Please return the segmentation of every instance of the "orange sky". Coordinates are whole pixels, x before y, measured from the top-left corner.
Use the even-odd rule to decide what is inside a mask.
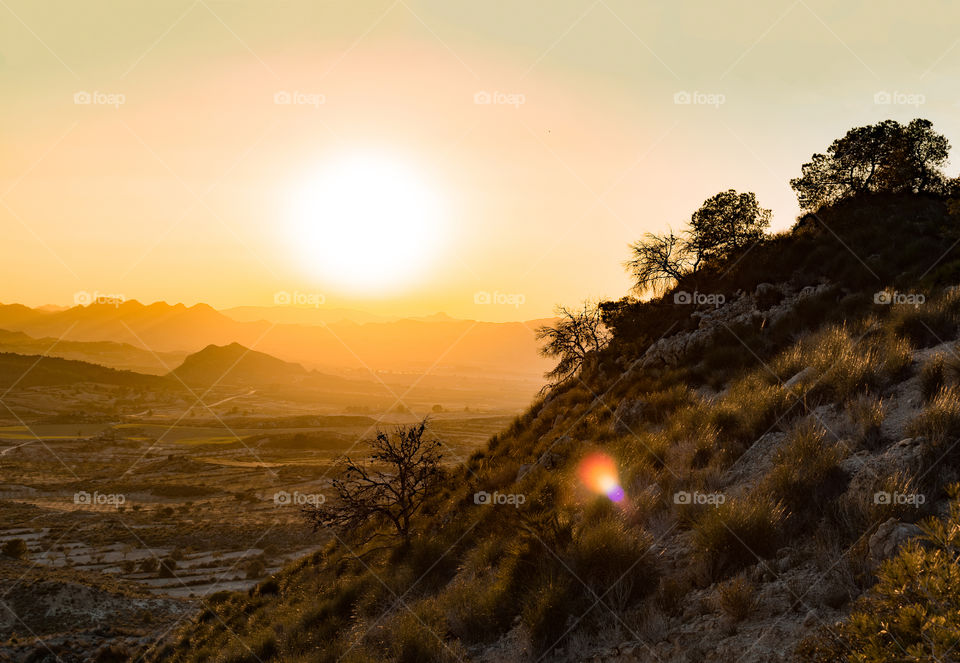
[[[788,227],[798,211],[788,182],[804,159],[851,126],[890,117],[928,116],[947,137],[960,141],[954,81],[960,61],[954,30],[960,11],[932,1],[913,5],[916,18],[905,17],[900,3],[669,3],[647,8],[625,1],[528,3],[506,2],[288,2],[169,1],[148,7],[103,1],[39,3],[7,0],[0,7],[0,74],[6,94],[0,116],[0,219],[4,232],[0,302],[72,304],[75,291],[115,293],[145,301],[207,302],[215,306],[272,305],[278,290],[311,294],[325,306],[346,306],[387,314],[447,313],[485,320],[530,319],[547,315],[554,304],[623,294],[629,285],[621,266],[628,243],[650,230],[681,226],[702,199],[726,187],[753,190],[774,212],[774,228]],[[388,160],[442,207],[427,237],[411,242],[427,212],[361,174],[348,188],[378,219],[353,218],[339,207],[323,207],[318,219],[292,211],[316,174],[362,154]],[[381,255],[382,277],[363,279],[375,255]],[[333,229],[367,223],[344,241]],[[674,103],[682,92],[693,93],[691,104]],[[325,254],[337,273],[316,264]]]

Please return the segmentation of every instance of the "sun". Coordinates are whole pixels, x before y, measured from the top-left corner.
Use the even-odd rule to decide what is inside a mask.
[[[291,198],[291,218],[292,240],[308,272],[326,286],[354,294],[380,295],[403,289],[425,276],[438,257],[446,233],[443,201],[437,187],[431,185],[413,160],[386,153],[356,152],[327,160],[295,186]]]

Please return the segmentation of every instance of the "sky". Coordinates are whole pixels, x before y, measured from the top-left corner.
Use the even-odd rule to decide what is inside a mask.
[[[314,1],[168,0],[161,2],[0,0],[0,228],[0,302],[32,305],[82,303],[87,294],[225,307],[288,305],[350,307],[387,315],[439,313],[481,320],[524,320],[548,316],[554,305],[623,296],[631,285],[623,267],[630,243],[651,232],[681,228],[704,199],[724,189],[752,190],[774,213],[773,230],[789,228],[799,212],[789,183],[805,160],[852,127],[887,119],[929,118],[953,143],[959,143],[960,6],[944,2],[713,2],[385,0]]]

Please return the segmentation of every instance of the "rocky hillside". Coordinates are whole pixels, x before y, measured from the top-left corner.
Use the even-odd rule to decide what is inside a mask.
[[[648,303],[627,299],[603,305],[613,337],[607,348],[587,360],[577,378],[553,389],[446,480],[442,491],[432,496],[408,545],[360,544],[362,532],[337,533],[324,550],[291,566],[251,591],[210,606],[150,654],[156,661],[729,661],[876,660],[955,660],[947,641],[960,607],[960,591],[927,601],[921,575],[956,553],[951,539],[930,529],[936,524],[960,531],[949,517],[952,484],[960,478],[960,354],[957,347],[960,295],[949,287],[960,265],[956,226],[945,199],[904,194],[861,197],[825,209],[725,264],[715,264]],[[900,647],[921,652],[913,658],[884,658],[882,652]]]

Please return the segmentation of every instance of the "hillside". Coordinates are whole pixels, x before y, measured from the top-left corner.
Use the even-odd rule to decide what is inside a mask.
[[[35,355],[24,355],[9,353],[0,353],[0,387],[9,388],[14,386],[21,388],[40,386],[54,386],[87,383],[147,388],[165,388],[176,387],[175,383],[163,377],[118,370],[82,361]]]
[[[170,366],[174,366],[182,362],[185,353],[154,353],[131,344],[108,341],[72,341],[49,337],[34,338],[22,332],[9,331],[0,329],[0,352],[19,354],[47,355],[103,365],[112,368],[156,375],[167,373]]]
[[[212,607],[153,654],[155,660],[447,661],[769,661],[842,659],[842,653],[858,645],[851,612],[887,610],[873,588],[882,563],[920,531],[914,522],[947,512],[948,484],[960,476],[951,447],[960,433],[960,359],[955,348],[960,322],[960,295],[948,290],[960,265],[953,219],[942,199],[890,194],[837,203],[749,252],[648,302],[625,300],[605,305],[614,340],[575,380],[549,392],[448,479],[419,524],[420,537],[386,551],[348,537],[293,565],[249,593]],[[579,479],[582,460],[598,452],[610,459],[625,497],[620,503],[590,492]],[[720,305],[690,306],[675,294],[695,290],[726,295]],[[477,494],[524,495],[523,506],[486,504]]]
[[[309,374],[302,366],[275,358],[265,353],[252,350],[236,343],[223,346],[210,345],[200,351],[187,356],[182,364],[171,372],[171,376],[178,378],[188,384],[211,385],[215,384],[232,385],[259,385],[287,383],[306,378]]]

